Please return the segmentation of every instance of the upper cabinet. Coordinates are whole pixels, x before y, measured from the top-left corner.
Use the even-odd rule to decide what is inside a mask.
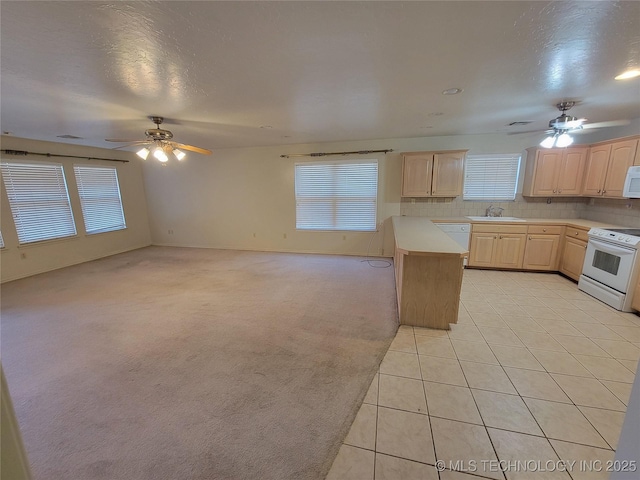
[[[597,144],[592,146],[589,153],[584,180],[583,196],[594,197],[622,198],[623,187],[628,170],[634,163],[638,148],[638,139],[630,139]]]
[[[546,149],[534,147],[528,150],[523,189],[523,195],[532,197],[539,196],[547,197],[554,196],[580,196],[582,192],[582,181],[587,157],[588,147],[579,147],[556,149]]]
[[[402,197],[453,197],[461,195],[463,182],[463,164],[466,151],[444,151],[442,152],[408,152],[403,154],[403,174]]]

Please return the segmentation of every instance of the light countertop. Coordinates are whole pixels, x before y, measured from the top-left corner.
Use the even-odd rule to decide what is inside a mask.
[[[404,254],[415,255],[429,255],[433,256],[448,255],[452,255],[463,257],[468,254],[468,250],[460,246],[445,233],[426,217],[406,216],[393,216],[392,220],[396,244],[396,250]]]

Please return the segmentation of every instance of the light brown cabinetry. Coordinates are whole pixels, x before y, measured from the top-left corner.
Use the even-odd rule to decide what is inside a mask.
[[[446,151],[444,152],[408,152],[403,154],[403,174],[402,197],[453,197],[461,195],[463,182],[463,162],[466,151]]]
[[[558,255],[560,244],[561,235],[565,227],[559,226],[538,226],[530,225],[528,229],[527,239],[523,264],[523,269],[532,270],[553,271],[558,269]]]
[[[589,231],[567,226],[563,241],[562,253],[560,258],[559,267],[559,271],[572,279],[577,281],[581,275],[586,252],[588,236]]]
[[[580,196],[583,188],[582,183],[588,150],[587,146],[558,149],[546,149],[532,148],[528,149],[523,188],[523,195],[532,197],[541,196],[547,197],[554,196]]]
[[[594,197],[621,198],[624,184],[628,169],[634,164],[638,148],[638,138],[593,145],[590,149],[585,171],[583,195]]]
[[[634,310],[640,311],[640,277],[639,280],[634,292],[633,300],[632,301],[631,308],[636,309]]]
[[[525,247],[527,227],[516,225],[473,225],[469,258],[469,266],[474,267],[511,269],[522,269]]]

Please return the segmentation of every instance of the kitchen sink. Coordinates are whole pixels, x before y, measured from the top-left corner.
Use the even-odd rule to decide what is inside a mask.
[[[525,220],[520,218],[514,217],[497,217],[477,216],[469,216],[465,217],[475,221],[499,222],[525,222]]]

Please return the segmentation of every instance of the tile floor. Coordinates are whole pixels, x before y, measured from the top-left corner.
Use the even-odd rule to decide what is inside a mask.
[[[599,469],[613,458],[640,354],[640,316],[618,312],[578,290],[576,284],[559,275],[516,272],[465,270],[458,323],[446,331],[400,326],[329,473],[327,480],[472,480],[480,478],[506,479],[608,479],[608,473]],[[435,465],[444,462],[445,470],[439,472]],[[566,472],[558,460],[567,460]]]

